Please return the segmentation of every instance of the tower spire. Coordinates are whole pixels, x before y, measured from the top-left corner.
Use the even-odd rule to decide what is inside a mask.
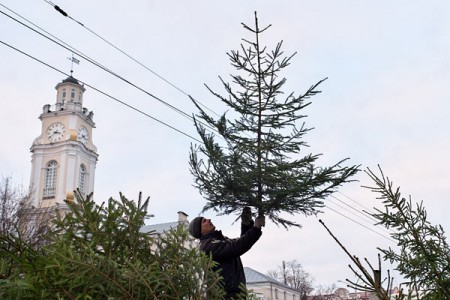
[[[73,67],[74,63],[77,64],[81,63],[80,62],[80,60],[74,57],[73,53],[71,53],[71,57],[66,58],[71,61],[71,65],[70,76],[73,77],[72,74],[73,76]]]

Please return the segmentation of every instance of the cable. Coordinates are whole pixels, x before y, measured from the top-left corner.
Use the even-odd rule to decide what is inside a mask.
[[[371,210],[373,213],[373,210],[366,207],[361,204],[357,201],[348,196],[343,193],[339,191],[337,192],[342,195],[343,195],[343,196],[359,206],[364,209],[363,211],[364,213],[372,218],[373,218],[370,212]]]
[[[332,203],[338,207],[348,212],[352,215],[357,217],[361,220],[371,225],[372,226],[374,226],[379,229],[390,235],[390,234],[394,232],[386,230],[383,226],[380,226],[380,224],[374,224],[368,220],[361,217],[355,214],[341,205],[338,204],[329,199],[327,200]]]
[[[78,81],[81,83],[102,94],[106,96],[135,111],[140,113],[165,126],[192,139],[200,143],[202,143],[201,141],[182,131],[156,118],[152,116],[117,98],[112,96],[107,93],[102,91],[87,83],[82,81]],[[31,55],[1,40],[0,39],[0,43],[26,56],[52,69],[56,71],[69,77],[70,75]]]
[[[92,64],[100,68],[114,76],[118,78],[148,95],[154,99],[167,106],[180,114],[191,121],[194,121],[193,117],[181,110],[149,92],[107,68],[88,56],[54,36],[35,24],[8,8],[1,4],[0,5],[2,6],[28,22],[42,31],[48,34],[55,39],[53,39],[47,36],[4,12],[0,10],[0,12],[6,16],[36,33],[58,45],[63,48],[76,54]],[[205,124],[200,121],[197,121],[201,124],[210,130],[218,132],[214,127],[213,127],[208,124]],[[218,137],[222,138],[221,136]]]
[[[373,225],[373,223],[367,219],[364,218],[354,213],[348,209],[346,207],[339,204],[330,199],[326,200],[328,201],[339,207],[347,212],[365,222],[371,224],[369,225]],[[346,203],[340,200],[334,196],[332,195],[329,196],[334,199],[353,209],[360,213],[359,211],[350,206]]]
[[[4,6],[0,4],[1,5],[39,29],[61,42],[62,43],[57,42],[7,14],[3,12],[2,13],[22,25],[44,37],[58,45],[70,51],[72,51],[89,62],[113,75],[157,100],[191,120],[193,119],[184,112],[136,85],[109,69],[103,66],[80,51],[69,45],[51,34],[35,24]],[[158,74],[135,59],[93,31],[88,28],[83,24],[70,16],[66,13],[58,6],[49,1],[45,0],[44,1],[51,5],[64,16],[69,18],[76,22],[90,32],[107,43],[111,46],[149,71],[184,94],[189,97],[198,104],[208,108],[194,99],[188,94],[169,81]],[[88,84],[84,83],[84,84],[102,94],[158,122],[198,142],[202,143],[201,141],[152,116],[118,99]],[[0,41],[0,42],[25,55],[59,72],[67,76],[67,74],[36,58],[20,50]],[[328,208],[362,226],[374,232],[373,230],[327,206]],[[360,212],[334,196],[332,197],[341,202],[360,213]]]
[[[378,223],[378,220],[366,212],[364,211],[360,211],[342,200],[333,195],[330,196],[346,206],[352,209],[364,217],[355,214],[344,207],[341,206],[333,202],[331,202],[342,208],[347,211],[351,214],[372,225],[379,226],[380,229],[389,234],[393,233],[393,231],[392,230],[388,230],[384,227],[379,224],[375,224],[373,223]]]
[[[188,97],[193,101],[199,105],[205,108],[216,115],[219,116],[219,115],[205,105],[200,102],[194,98],[186,92],[162,76],[145,65],[118,47],[89,28],[79,21],[75,19],[68,14],[58,6],[51,2],[47,0],[42,0],[52,6],[57,11],[64,16],[72,20],[106,43],[111,46],[124,55],[147,70],[180,92]]]
[[[360,211],[356,209],[355,210],[364,215],[368,217],[375,222],[380,222],[374,216],[373,218],[373,214],[377,214],[378,213],[373,210],[375,209],[370,209],[364,206],[357,201],[348,196],[343,193],[339,191],[337,192],[339,193],[349,200],[358,205],[364,210]],[[390,234],[394,233],[394,231],[390,229],[385,229],[387,228],[383,227],[383,230],[388,233]],[[347,204],[346,204],[347,206],[351,207],[353,207]],[[339,200],[339,201],[343,202],[340,200]]]
[[[71,46],[66,43],[43,29],[22,16],[21,15],[2,5],[4,7],[15,14],[54,38],[60,42],[58,42],[41,33],[27,25],[21,22],[9,15],[1,11],[0,12],[7,16],[13,20],[44,37],[49,40],[67,50],[71,51],[89,62],[94,65],[113,75],[150,96],[156,100],[164,104],[182,115],[192,121],[200,124],[207,130],[211,132],[219,133],[218,138],[226,142],[228,142],[218,131],[216,127],[208,123],[206,124],[200,120],[194,120],[194,117],[187,114],[183,111],[168,103],[160,98],[155,96],[124,78],[111,70],[100,64],[96,61],[75,48]],[[77,21],[71,17],[60,8],[49,1],[43,0],[47,3],[54,6],[57,11],[66,16],[72,19],[84,27],[86,27],[82,23]],[[219,115],[207,107],[187,94],[192,100],[196,105],[200,105],[206,108],[215,114]],[[115,46],[108,42],[111,45],[116,48]],[[102,39],[104,38],[98,36]],[[247,135],[249,133],[244,133]],[[62,43],[66,45],[62,45]]]
[[[115,97],[112,96],[83,81],[78,81],[81,83],[102,94],[137,112],[142,114],[147,117],[169,128],[192,139],[200,143],[202,143],[201,141],[182,131],[154,117]],[[69,77],[70,75],[31,55],[7,43],[0,40],[0,43],[28,57],[56,71],[64,75]],[[381,234],[353,219],[349,217],[326,205],[325,207],[361,226],[389,240],[395,242],[394,240]]]
[[[13,20],[44,37],[49,40],[58,45],[69,51],[73,52],[87,61],[96,66],[104,70],[114,76],[120,79],[138,89],[145,93],[156,100],[160,102],[177,111],[189,119],[191,120],[193,119],[189,115],[177,108],[164,101],[156,96],[145,90],[137,86],[128,80],[109,69],[79,51],[73,47],[63,42],[59,39],[50,34],[53,37],[59,41],[57,41],[41,33],[13,17],[1,11],[5,15],[9,17]],[[40,27],[30,22],[32,24],[41,30],[48,34],[48,32],[44,30]],[[28,20],[19,15],[20,17],[29,22]],[[61,44],[64,43],[65,45]]]
[[[154,117],[115,97],[114,97],[103,91],[87,83],[77,79],[81,83],[102,94],[135,111],[140,113],[165,126],[194,140],[201,143],[201,141],[182,131]],[[64,75],[69,77],[70,75],[47,63],[19,49],[1,40],[0,39],[0,43],[42,64]],[[393,242],[393,240],[371,229],[366,226],[343,214],[337,211],[326,205],[324,206],[329,209],[348,219],[373,232]]]
[[[372,229],[349,217],[328,206],[326,205],[324,206],[342,216],[359,225],[386,239],[394,243],[396,243],[396,241]]]
[[[83,53],[75,48],[69,45],[63,41],[49,33],[37,25],[33,23],[19,14],[13,11],[0,3],[0,5],[4,7],[13,13],[54,38],[54,39],[51,38],[15,18],[8,14],[0,10],[0,13],[8,17],[23,26],[61,47],[76,54],[92,64],[100,68],[114,76],[120,79],[143,92],[148,95],[166,105],[179,113],[191,121],[194,121],[194,118],[163,100],[153,95],[147,91],[134,84],[111,70],[100,64],[93,59]],[[218,133],[217,129],[213,126],[209,124],[206,124],[199,120],[196,121],[206,129]],[[222,140],[228,143],[228,142],[219,132],[219,135],[215,135]],[[198,138],[194,140],[199,141]]]
[[[360,214],[364,217],[371,220],[372,222],[374,221],[376,222],[377,220],[371,215],[364,211],[361,211],[348,204],[342,200],[333,195],[330,197],[332,197],[338,201],[342,203],[353,210]],[[353,202],[357,203],[356,201]]]

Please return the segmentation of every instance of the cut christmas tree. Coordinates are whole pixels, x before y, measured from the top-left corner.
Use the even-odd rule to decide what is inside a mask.
[[[232,84],[228,83],[220,78],[226,93],[225,97],[207,86],[209,91],[229,108],[227,112],[216,119],[210,115],[192,98],[199,111],[195,119],[195,126],[203,143],[199,145],[192,145],[190,153],[190,169],[195,181],[194,185],[207,201],[203,211],[212,209],[220,214],[240,213],[245,206],[251,206],[255,214],[263,214],[276,224],[286,226],[301,226],[297,222],[286,218],[286,213],[291,215],[302,214],[307,216],[317,214],[324,205],[324,199],[336,191],[339,186],[348,181],[358,170],[358,166],[343,166],[347,158],[327,167],[318,166],[317,161],[321,154],[300,155],[308,146],[303,139],[304,135],[312,129],[305,127],[303,120],[307,115],[301,113],[310,103],[309,98],[321,92],[316,89],[324,80],[318,82],[310,87],[304,94],[296,95],[292,92],[286,94],[282,89],[287,80],[279,75],[289,64],[294,55],[284,56],[281,41],[270,51],[260,45],[260,35],[271,26],[259,29],[257,14],[255,12],[255,27],[244,26],[254,37],[254,41],[244,40],[240,50],[228,52],[228,57],[238,73],[231,76]]]

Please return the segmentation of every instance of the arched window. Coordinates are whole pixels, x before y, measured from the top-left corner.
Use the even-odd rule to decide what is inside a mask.
[[[86,168],[83,163],[82,165],[81,163],[79,171],[79,185],[78,187],[81,193],[84,194],[85,192],[85,186],[86,172]]]
[[[47,164],[46,169],[45,181],[44,194],[44,198],[54,198],[56,194],[56,188],[57,176],[58,164],[56,161],[52,160]]]

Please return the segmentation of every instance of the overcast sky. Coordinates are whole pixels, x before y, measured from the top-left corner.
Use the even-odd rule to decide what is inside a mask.
[[[270,48],[283,39],[286,55],[298,52],[282,76],[287,78],[285,92],[299,94],[321,79],[329,77],[321,86],[322,93],[312,98],[312,104],[305,110],[307,126],[316,128],[305,137],[310,147],[304,153],[323,153],[318,165],[326,166],[348,157],[348,164],[356,164],[376,170],[378,163],[406,196],[410,195],[415,202],[423,200],[431,223],[440,224],[449,232],[448,203],[450,172],[449,112],[450,108],[450,3],[446,1],[364,1],[358,0],[330,1],[175,1],[171,0],[157,1],[53,1],[83,26],[59,13],[45,0],[0,0],[0,10],[19,19],[10,9],[143,89],[189,114],[196,112],[186,93],[221,115],[226,108],[205,89],[204,83],[222,93],[218,75],[228,81],[232,69],[225,53],[239,48],[242,38],[253,39],[240,23],[254,25],[254,11],[258,12],[260,26],[273,25],[261,38],[261,43]],[[114,101],[88,87],[84,96],[84,106],[93,111],[96,124],[93,140],[98,149],[99,157],[95,177],[95,198],[99,203],[122,192],[128,197],[136,199],[139,192],[151,197],[150,212],[155,215],[151,224],[175,221],[179,210],[184,211],[191,219],[199,214],[205,201],[192,186],[193,178],[189,171],[188,158],[190,145],[196,141]],[[375,195],[361,185],[372,185],[367,175],[360,171],[356,182],[345,185],[335,197],[327,200],[324,213],[317,217],[293,216],[304,228],[287,230],[268,222],[261,239],[243,258],[245,265],[263,273],[276,267],[284,260],[297,260],[315,279],[315,285],[343,284],[338,280],[355,279],[348,267],[349,259],[319,223],[321,217],[352,253],[376,263],[377,247],[394,246],[384,230],[376,227],[345,204],[359,210],[380,207]],[[40,115],[43,105],[56,103],[55,85],[67,77],[0,43],[0,129],[0,173],[28,187],[31,168],[30,146],[41,130]],[[166,106],[79,57],[81,63],[74,66],[74,77],[129,104],[193,137],[198,137],[192,123]],[[70,51],[49,41],[0,13],[0,40],[13,46],[68,74],[70,70]],[[239,226],[232,223],[236,216],[218,216],[208,211],[217,227],[230,237],[238,236]],[[146,66],[141,66],[94,34],[99,35]],[[367,226],[370,230],[347,218]]]

